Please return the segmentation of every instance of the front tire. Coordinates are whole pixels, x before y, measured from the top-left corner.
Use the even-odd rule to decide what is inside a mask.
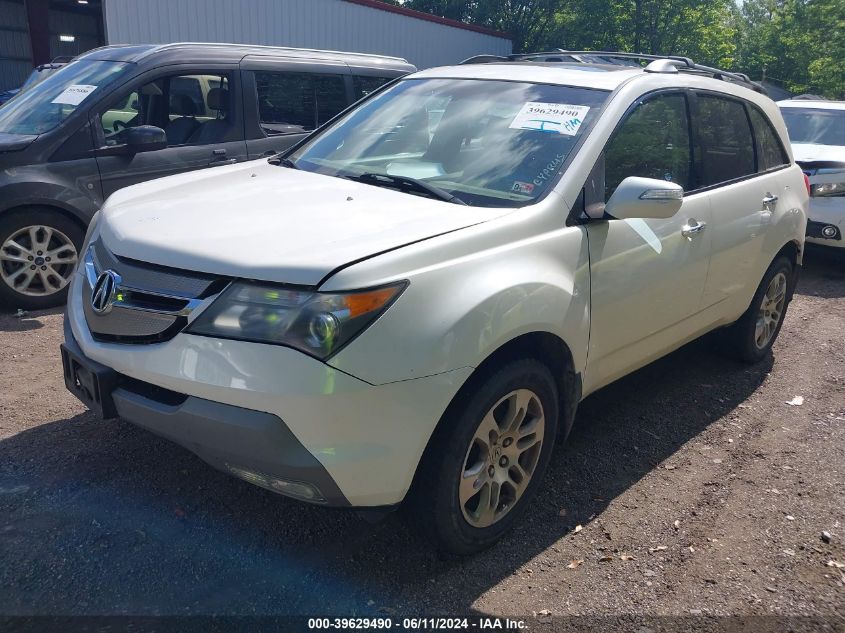
[[[42,208],[33,208],[6,213],[0,216],[0,306],[13,309],[40,310],[60,305],[65,302],[69,283],[78,260],[84,236],[83,230],[77,223],[58,212]]]
[[[440,550],[453,555],[468,555],[490,547],[511,529],[525,511],[546,471],[555,441],[558,421],[558,392],[554,379],[546,366],[532,358],[513,362],[481,378],[472,394],[461,404],[448,412],[432,439],[420,468],[410,502],[411,515],[417,526]]]
[[[794,281],[794,270],[792,262],[783,255],[774,261],[764,275],[748,309],[739,320],[728,329],[729,352],[739,360],[749,363],[757,363],[768,355],[782,327],[791,296],[791,292]]]

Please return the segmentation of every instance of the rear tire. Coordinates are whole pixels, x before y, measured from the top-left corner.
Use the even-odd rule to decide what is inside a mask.
[[[61,305],[66,301],[68,285],[79,258],[84,236],[83,228],[71,219],[54,210],[42,208],[31,208],[0,214],[0,307],[11,309],[39,310]]]
[[[794,284],[794,270],[792,262],[786,256],[780,256],[771,265],[764,275],[748,309],[738,321],[728,328],[727,333],[728,352],[739,360],[748,363],[756,363],[764,359],[769,353],[783,325]]]
[[[478,552],[494,544],[519,521],[545,474],[556,439],[559,412],[557,387],[548,368],[537,360],[526,359],[515,361],[481,378],[475,391],[462,403],[447,413],[431,440],[416,478],[408,508],[416,527],[444,553],[461,556]]]

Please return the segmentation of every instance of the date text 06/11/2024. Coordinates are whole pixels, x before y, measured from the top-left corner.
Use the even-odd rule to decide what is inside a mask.
[[[508,618],[490,617],[457,618],[441,617],[405,617],[401,621],[386,617],[356,617],[351,618],[308,618],[308,630],[402,630],[407,631],[424,630],[522,630],[526,628],[525,620]]]

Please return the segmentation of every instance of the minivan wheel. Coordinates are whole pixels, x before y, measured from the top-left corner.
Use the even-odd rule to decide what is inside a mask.
[[[755,363],[766,357],[774,343],[783,324],[791,295],[791,285],[793,281],[793,265],[787,257],[780,257],[772,263],[763,278],[746,313],[728,329],[730,348],[731,353],[744,362]]]
[[[19,308],[30,310],[43,309],[63,304],[66,300],[67,288],[78,260],[84,234],[80,226],[68,218],[56,212],[44,209],[28,209],[0,215],[0,306],[10,309]]]
[[[484,549],[494,544],[519,520],[545,473],[554,446],[558,420],[558,396],[556,384],[546,366],[536,360],[526,359],[513,362],[483,378],[464,404],[447,414],[430,444],[415,482],[410,507],[416,526],[443,551],[455,555],[467,555]]]

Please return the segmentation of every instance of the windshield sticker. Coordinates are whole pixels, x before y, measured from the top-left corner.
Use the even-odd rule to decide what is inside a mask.
[[[518,181],[515,181],[512,187],[511,191],[515,193],[530,195],[532,194],[535,187],[535,184]]]
[[[92,85],[83,85],[72,85],[67,88],[52,101],[53,104],[78,105],[89,95],[96,90],[98,86]]]
[[[554,103],[532,102],[526,102],[509,125],[510,129],[532,130],[572,136],[576,135],[590,108],[586,106]]]

